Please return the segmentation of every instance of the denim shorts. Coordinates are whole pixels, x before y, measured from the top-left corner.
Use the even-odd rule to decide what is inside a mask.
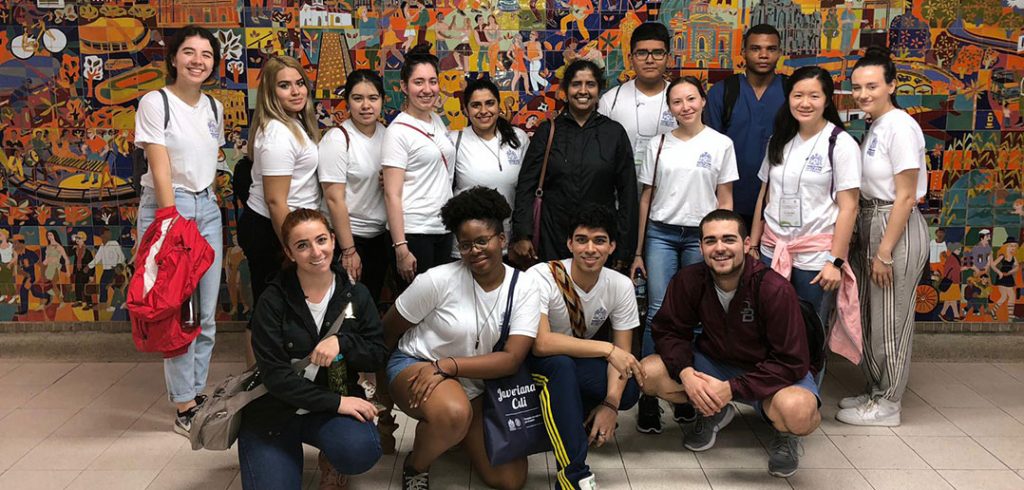
[[[386,368],[386,373],[389,384],[393,382],[403,370],[416,363],[421,362],[432,362],[426,359],[423,359],[408,355],[396,348],[389,359]]]
[[[745,374],[747,371],[739,367],[712,359],[703,354],[694,347],[693,368],[717,379],[725,381]],[[818,386],[815,381],[813,376],[809,370],[805,376],[792,385],[806,389],[815,395],[820,409],[821,400]],[[755,400],[735,399],[734,401],[752,406],[765,422],[770,422],[763,408],[763,400]]]

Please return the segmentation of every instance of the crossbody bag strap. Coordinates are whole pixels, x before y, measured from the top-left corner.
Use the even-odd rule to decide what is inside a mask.
[[[402,122],[398,122],[394,124],[402,125],[411,128],[425,137],[431,141],[438,149],[446,169],[448,169],[449,165],[448,161],[445,155],[443,150],[440,146],[434,139],[432,136],[420,128],[414,125],[408,123]]]
[[[579,338],[583,338],[586,332],[586,324],[585,317],[579,296],[575,289],[570,275],[560,260],[553,260],[548,263],[553,279],[561,294],[567,310],[571,328],[575,337]]]
[[[647,234],[647,230],[650,224],[656,186],[657,173],[661,155],[666,136],[665,133],[661,134],[653,170],[652,178],[651,191],[646,219],[644,223],[644,239],[646,242]],[[638,243],[638,253],[642,253],[644,243]]]
[[[493,347],[492,352],[496,352],[503,349],[507,341],[510,331],[510,320],[514,299],[515,288],[520,271],[515,268],[513,274],[507,296],[506,310],[503,316],[500,337]]]
[[[348,300],[344,300],[341,311],[327,332],[323,337],[325,339],[336,334],[340,331],[341,326],[345,319],[345,312],[350,303]],[[295,371],[301,373],[311,362],[311,354],[299,360],[292,362],[292,366]]]
[[[550,123],[548,138],[546,144],[544,156],[542,164],[541,172],[537,188],[534,195],[538,198],[543,197],[543,187],[552,146],[555,129],[555,122],[556,117],[549,121]]]

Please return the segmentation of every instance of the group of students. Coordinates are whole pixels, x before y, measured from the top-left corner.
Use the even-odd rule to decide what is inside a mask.
[[[586,463],[588,446],[613,438],[619,413],[638,403],[637,431],[661,433],[660,398],[672,402],[689,450],[707,450],[734,413],[730,399],[750,402],[777,429],[768,468],[774,476],[791,476],[798,466],[797,436],[812,432],[819,423],[817,390],[822,373],[810,368],[796,298],[811,302],[822,321],[863,339],[864,394],[842,400],[838,420],[857,425],[898,425],[909,369],[915,284],[927,257],[926,225],[915,204],[925,193],[924,139],[918,124],[895,104],[895,66],[884,51],[871,48],[852,70],[853,96],[873,123],[861,144],[845,132],[833,101],[834,82],[827,71],[813,66],[776,76],[780,36],[772,25],[753,26],[743,35],[744,74],[705,90],[693,76],[665,82],[670,40],[666,26],[649,22],[634,30],[629,49],[636,78],[600,96],[604,72],[589,60],[575,60],[564,71],[565,111],[539,125],[532,139],[501,116],[498,88],[488,79],[470,80],[460,99],[470,127],[450,132],[435,111],[439,99],[438,60],[421,45],[410,50],[401,69],[402,111],[387,128],[379,122],[385,94],[381,77],[367,69],[350,73],[343,91],[350,118],[323,133],[317,123],[308,77],[299,61],[280,55],[262,66],[249,139],[253,183],[238,225],[239,243],[248,258],[256,307],[250,322],[252,351],[270,394],[246,407],[238,443],[244,488],[296,488],[301,484],[302,442],[320,447],[321,488],[344,488],[347,476],[371,469],[382,453],[376,406],[364,399],[358,372],[379,372],[378,383],[403,412],[419,420],[413,448],[403,462],[403,488],[428,489],[428,468],[446,450],[461,444],[485,483],[496,488],[522,488],[526,478],[526,459],[491,466],[483,446],[481,381],[511,375],[525,362],[548,400],[543,409],[563,488],[595,488],[595,478]],[[192,417],[202,402],[215,332],[214,318],[223,250],[221,214],[211,190],[223,137],[223,106],[200,91],[220,59],[219,41],[205,28],[188,25],[168,44],[166,106],[155,91],[142,98],[136,118],[136,140],[151,164],[143,180],[138,236],[143,236],[157,209],[171,206],[191,220],[215,250],[215,262],[199,284],[202,333],[184,355],[164,360],[168,393],[177,410],[174,429],[187,436]],[[388,267],[395,269],[404,289],[382,320],[376,309]],[[721,330],[733,323],[757,323],[740,349]],[[633,279],[647,280],[646,323],[641,326]],[[492,353],[504,320],[511,330],[503,349]],[[759,274],[772,299],[760,300],[751,278]],[[633,356],[633,332],[642,327],[641,357]],[[290,362],[308,355],[312,365],[297,373]],[[325,335],[338,320],[337,335]]]

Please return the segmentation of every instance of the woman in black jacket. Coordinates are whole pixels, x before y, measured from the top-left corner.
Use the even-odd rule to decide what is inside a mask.
[[[379,439],[373,423],[376,412],[374,405],[366,400],[357,380],[359,372],[373,372],[383,368],[387,354],[383,341],[383,332],[377,310],[365,285],[351,283],[345,271],[333,262],[334,235],[323,215],[314,210],[300,209],[287,214],[281,229],[285,252],[292,264],[284,269],[259,298],[252,320],[253,346],[262,381],[270,393],[246,406],[239,436],[239,456],[244,489],[298,489],[302,484],[303,442],[320,448],[321,488],[345,488],[345,475],[362,473],[373,467],[382,454]],[[308,356],[312,363],[302,372],[295,372],[291,362]],[[325,336],[339,315],[345,316],[337,335]]]
[[[519,174],[512,225],[513,242],[509,248],[509,259],[518,266],[525,268],[538,261],[547,261],[572,257],[564,239],[571,234],[572,215],[581,203],[588,202],[605,206],[616,211],[619,230],[636,230],[638,218],[638,189],[632,148],[626,132],[620,124],[597,111],[599,92],[604,83],[602,70],[589,60],[576,60],[566,68],[561,86],[566,98],[566,109],[552,119],[541,124],[532,137]],[[633,260],[636,235],[624,232],[613,258],[614,268],[622,270]],[[543,177],[543,201],[539,226],[535,228],[533,209],[536,190]],[[542,169],[552,123],[555,127],[546,172]],[[535,229],[539,229],[539,247],[535,249],[532,241]]]

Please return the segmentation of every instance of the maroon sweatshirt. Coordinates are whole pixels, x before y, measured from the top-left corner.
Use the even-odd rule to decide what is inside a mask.
[[[724,310],[715,290],[711,271],[703,262],[681,269],[669,283],[662,305],[652,322],[652,332],[656,351],[662,358],[670,376],[678,382],[680,371],[693,365],[694,326],[701,325],[703,330],[696,343],[696,348],[707,357],[744,369],[746,374],[729,380],[734,398],[753,401],[765,399],[781,389],[794,384],[807,374],[810,364],[806,333],[797,296],[790,282],[774,271],[769,271],[763,276],[757,305],[753,304],[752,277],[756,271],[767,268],[762,262],[747,257],[740,282],[728,312]]]

